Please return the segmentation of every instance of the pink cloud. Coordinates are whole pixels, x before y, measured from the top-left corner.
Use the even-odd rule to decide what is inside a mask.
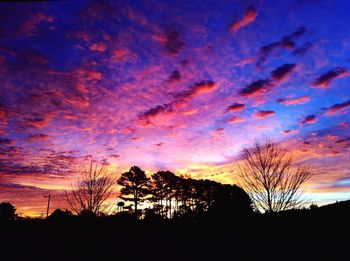
[[[28,136],[28,140],[32,141],[47,140],[48,140],[49,136],[44,134],[35,134]]]
[[[300,97],[288,99],[281,98],[276,101],[279,103],[281,103],[285,105],[291,105],[304,104],[310,101],[311,100],[310,96],[302,96]]]
[[[198,113],[198,109],[188,109],[190,110],[186,110],[184,113],[184,115],[188,116],[191,115]]]
[[[248,97],[260,95],[268,90],[273,86],[270,80],[268,79],[263,79],[265,80],[260,79],[253,82],[240,90],[239,93],[242,96]]]
[[[338,103],[328,108],[326,112],[326,115],[331,116],[340,113],[344,113],[350,106],[350,100],[349,100],[342,103]]]
[[[11,139],[4,138],[0,138],[0,145],[4,145],[9,146],[15,145],[16,141]]]
[[[220,128],[222,127],[218,128],[214,130],[209,131],[209,134],[213,136],[215,138],[219,138],[223,136],[224,132],[224,128]]]
[[[296,133],[300,131],[296,129],[292,129],[290,130],[283,130],[281,133],[286,135]]]
[[[237,66],[244,66],[248,64],[252,63],[257,59],[254,57],[247,57],[249,58],[245,58],[241,60],[234,64]]]
[[[227,121],[228,123],[233,124],[241,123],[245,122],[245,119],[239,116],[234,116],[232,117]]]
[[[323,74],[316,79],[311,83],[313,87],[318,88],[327,88],[332,81],[337,78],[343,77],[349,74],[347,72],[345,68],[340,67],[336,67]]]
[[[33,118],[27,118],[26,121],[31,127],[37,128],[41,128],[47,126],[49,122],[49,119],[45,118],[37,117]]]
[[[301,123],[302,125],[307,124],[312,124],[316,123],[318,119],[317,116],[313,115],[309,115],[305,117],[305,118]]]
[[[346,129],[344,128],[349,128],[350,126],[350,124],[346,122],[342,122],[338,124],[338,127],[342,128]]]
[[[233,104],[227,107],[226,112],[239,112],[245,109],[246,108],[245,104],[237,103],[233,103]]]
[[[253,114],[253,118],[258,119],[265,118],[275,115],[275,112],[270,110],[266,111],[257,111]]]
[[[294,64],[285,64],[283,65],[278,67],[274,70],[271,73],[271,79],[274,81],[279,83],[284,81],[288,80],[288,79],[293,71],[296,67],[296,65]]]

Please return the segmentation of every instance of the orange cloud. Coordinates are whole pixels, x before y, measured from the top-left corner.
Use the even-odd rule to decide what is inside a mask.
[[[215,82],[209,80],[207,81],[202,81],[194,84],[190,90],[183,95],[186,97],[192,97],[200,95],[205,93],[209,93],[215,90],[216,86]]]
[[[107,45],[102,42],[98,42],[100,43],[95,43],[91,45],[90,46],[90,50],[100,52],[105,52],[107,49]]]
[[[245,14],[243,18],[233,23],[232,24],[230,27],[230,31],[235,33],[236,32],[241,28],[242,28],[253,22],[256,18],[257,17],[257,13],[255,9],[254,8],[250,6],[251,7],[248,7]]]

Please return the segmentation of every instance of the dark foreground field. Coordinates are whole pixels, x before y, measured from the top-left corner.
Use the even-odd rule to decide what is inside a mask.
[[[156,221],[134,220],[117,217],[108,217],[96,219],[83,219],[74,217],[67,220],[24,220],[0,225],[1,231],[0,260],[121,260],[319,260],[350,260],[350,202],[344,202],[312,210],[291,211],[272,215],[255,215],[235,220],[206,220],[194,223],[181,221]]]

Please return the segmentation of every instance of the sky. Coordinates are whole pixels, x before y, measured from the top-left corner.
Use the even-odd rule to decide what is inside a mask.
[[[66,1],[30,3],[0,2],[0,201],[11,201],[23,215],[39,215],[46,211],[46,195],[52,194],[52,208],[65,208],[64,190],[68,190],[89,160],[107,160],[113,173],[118,175],[135,164],[150,173],[160,170],[167,170],[197,178],[206,178],[225,183],[238,183],[236,162],[241,148],[257,140],[272,139],[288,149],[298,164],[309,164],[315,169],[314,174],[304,188],[311,202],[322,204],[350,198],[350,36],[349,18],[350,1],[301,1],[242,1]]]

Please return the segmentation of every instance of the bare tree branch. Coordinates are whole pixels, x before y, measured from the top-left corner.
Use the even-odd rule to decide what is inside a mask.
[[[304,203],[302,197],[301,185],[307,181],[311,177],[312,171],[309,166],[294,166],[292,157],[287,154],[287,151],[275,143],[269,140],[262,143],[256,142],[251,146],[243,148],[238,166],[239,170],[239,175],[242,185],[249,194],[254,203],[256,208],[261,209],[267,212],[276,212],[288,209],[299,207]]]
[[[112,177],[110,175],[107,163],[103,162],[100,167],[96,162],[95,167],[92,160],[91,160],[89,168],[82,173],[80,177],[78,177],[76,184],[72,185],[72,191],[69,192],[65,191],[66,199],[72,210],[77,214],[80,214],[85,212],[94,214],[98,215],[106,211],[108,207],[105,203],[110,196],[113,190],[112,188],[115,183],[115,179]]]

